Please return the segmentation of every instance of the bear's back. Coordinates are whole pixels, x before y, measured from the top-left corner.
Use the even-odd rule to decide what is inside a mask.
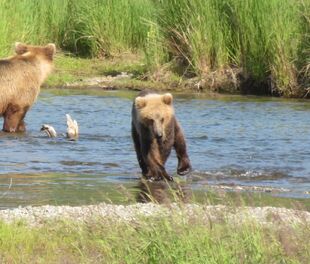
[[[14,104],[22,106],[31,106],[36,99],[40,91],[40,87],[52,69],[53,65],[53,56],[56,51],[55,44],[49,44],[46,46],[33,46],[17,43],[15,47],[16,55],[9,58],[0,60],[0,114],[4,112],[8,104]]]

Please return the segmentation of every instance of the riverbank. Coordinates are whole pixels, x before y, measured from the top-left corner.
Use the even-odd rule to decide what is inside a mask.
[[[88,59],[71,56],[67,56],[62,53],[58,53],[55,59],[55,69],[42,88],[82,89],[122,90],[139,90],[148,89],[156,91],[186,92],[189,93],[203,93],[213,95],[223,94],[240,95],[266,95],[266,93],[256,93],[256,88],[254,83],[244,78],[241,69],[236,68],[213,72],[207,75],[190,77],[186,76],[181,76],[175,73],[168,68],[163,66],[155,71],[148,71],[142,55],[127,53],[108,59]],[[310,91],[306,89],[303,94],[300,94],[299,98],[310,98]]]
[[[107,204],[102,204],[78,207],[58,206],[27,207],[0,211],[0,231],[1,235],[0,250],[0,260],[4,263],[16,262],[21,263],[37,262],[52,263],[177,263],[183,262],[190,263],[220,263],[308,263],[310,259],[309,250],[309,233],[310,213],[303,211],[270,207],[236,207],[187,204],[170,204],[165,206],[151,203],[124,206]]]
[[[152,73],[148,72],[142,55],[132,54],[125,54],[109,59],[88,59],[71,56],[66,56],[62,53],[58,53],[55,59],[55,69],[51,75],[43,86],[45,88],[82,89],[95,89],[112,90],[121,89],[138,90],[149,89],[157,91],[172,91],[195,92],[200,92],[204,90],[201,85],[201,80],[194,78],[190,79],[181,77],[174,74],[170,71],[164,68],[160,71],[156,73]]]

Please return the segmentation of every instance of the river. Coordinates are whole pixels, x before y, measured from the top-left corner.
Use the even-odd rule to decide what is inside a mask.
[[[80,205],[105,201],[125,203],[135,195],[133,190],[139,185],[140,173],[131,138],[130,129],[132,101],[137,92],[119,91],[103,91],[63,90],[42,90],[36,103],[26,116],[27,130],[26,134],[12,134],[0,133],[0,208],[8,208],[29,205],[53,204]],[[257,97],[231,96],[210,96],[199,94],[176,94],[174,100],[176,114],[186,136],[189,154],[193,167],[193,172],[185,178],[176,177],[176,158],[173,152],[166,165],[168,172],[187,184],[188,188],[192,190],[207,191],[211,188],[218,188],[230,191],[240,190],[249,192],[266,191],[278,196],[310,198],[310,101]],[[67,141],[63,135],[66,131],[66,112],[79,122],[80,136],[78,142]],[[51,124],[60,135],[56,138],[49,138],[39,130],[43,124]]]

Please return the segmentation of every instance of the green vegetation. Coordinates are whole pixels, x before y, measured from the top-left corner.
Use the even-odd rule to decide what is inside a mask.
[[[205,88],[215,91],[223,91],[279,95],[290,97],[309,97],[310,75],[310,2],[302,0],[251,0],[247,1],[237,0],[162,0],[139,0],[135,1],[125,0],[84,1],[62,0],[21,0],[17,2],[10,0],[0,0],[0,56],[9,55],[12,44],[17,41],[39,44],[54,42],[63,50],[82,56],[101,58],[113,58],[125,53],[137,54],[145,64],[149,80],[159,80],[164,76],[163,72],[172,72],[180,76],[191,77],[195,76],[200,88]]]
[[[309,250],[309,228],[304,225],[294,226],[263,226],[257,223],[246,220],[244,224],[230,223],[223,220],[218,223],[212,220],[204,220],[190,219],[181,215],[175,215],[171,217],[151,217],[144,219],[137,219],[131,222],[119,222],[112,219],[96,220],[81,224],[65,222],[59,222],[47,223],[39,227],[30,227],[22,223],[5,224],[0,222],[0,263],[309,263],[310,259]]]
[[[98,87],[87,84],[87,79],[98,79],[101,75],[102,79],[101,85],[106,87],[107,90],[112,89],[126,89],[133,90],[140,89],[165,90],[165,91],[169,90],[186,92],[193,82],[192,80],[187,80],[171,72],[156,73],[159,77],[149,75],[146,64],[145,64],[141,55],[126,53],[109,59],[95,58],[90,59],[73,56],[66,56],[63,54],[57,54],[55,60],[55,68],[53,72],[46,81],[43,87],[54,87],[58,88],[63,87],[72,88],[76,89],[77,87],[98,88]],[[104,78],[106,76],[115,76],[120,74],[124,72],[131,75],[131,77],[122,79],[112,78],[108,77],[105,83]]]
[[[141,59],[138,55],[126,54],[121,55],[123,56],[114,57],[108,60],[95,58],[90,59],[78,57],[66,56],[63,54],[57,54],[55,60],[55,69],[46,82],[46,86],[56,86],[60,87],[68,83],[77,82],[81,81],[81,80],[96,76],[105,76],[109,75],[113,76],[119,74],[123,72],[129,73],[135,76],[143,76],[145,73],[145,65],[141,63]]]

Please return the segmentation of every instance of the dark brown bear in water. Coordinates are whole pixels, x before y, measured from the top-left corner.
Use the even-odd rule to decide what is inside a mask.
[[[184,175],[190,172],[191,166],[187,152],[185,139],[183,133],[174,113],[172,94],[168,93],[162,95],[146,91],[143,91],[135,98],[132,111],[132,136],[139,164],[142,170],[142,174],[148,179],[157,180],[165,179],[172,180],[172,177],[168,175],[164,167],[172,148],[175,148],[178,160],[177,174]]]
[[[4,116],[3,131],[10,132],[21,132],[25,131],[24,117],[29,109],[35,101],[40,91],[40,87],[52,69],[53,65],[53,57],[56,51],[55,44],[49,44],[45,46],[32,46],[19,43],[16,43],[15,48],[16,55],[9,58],[0,60],[0,116]]]

